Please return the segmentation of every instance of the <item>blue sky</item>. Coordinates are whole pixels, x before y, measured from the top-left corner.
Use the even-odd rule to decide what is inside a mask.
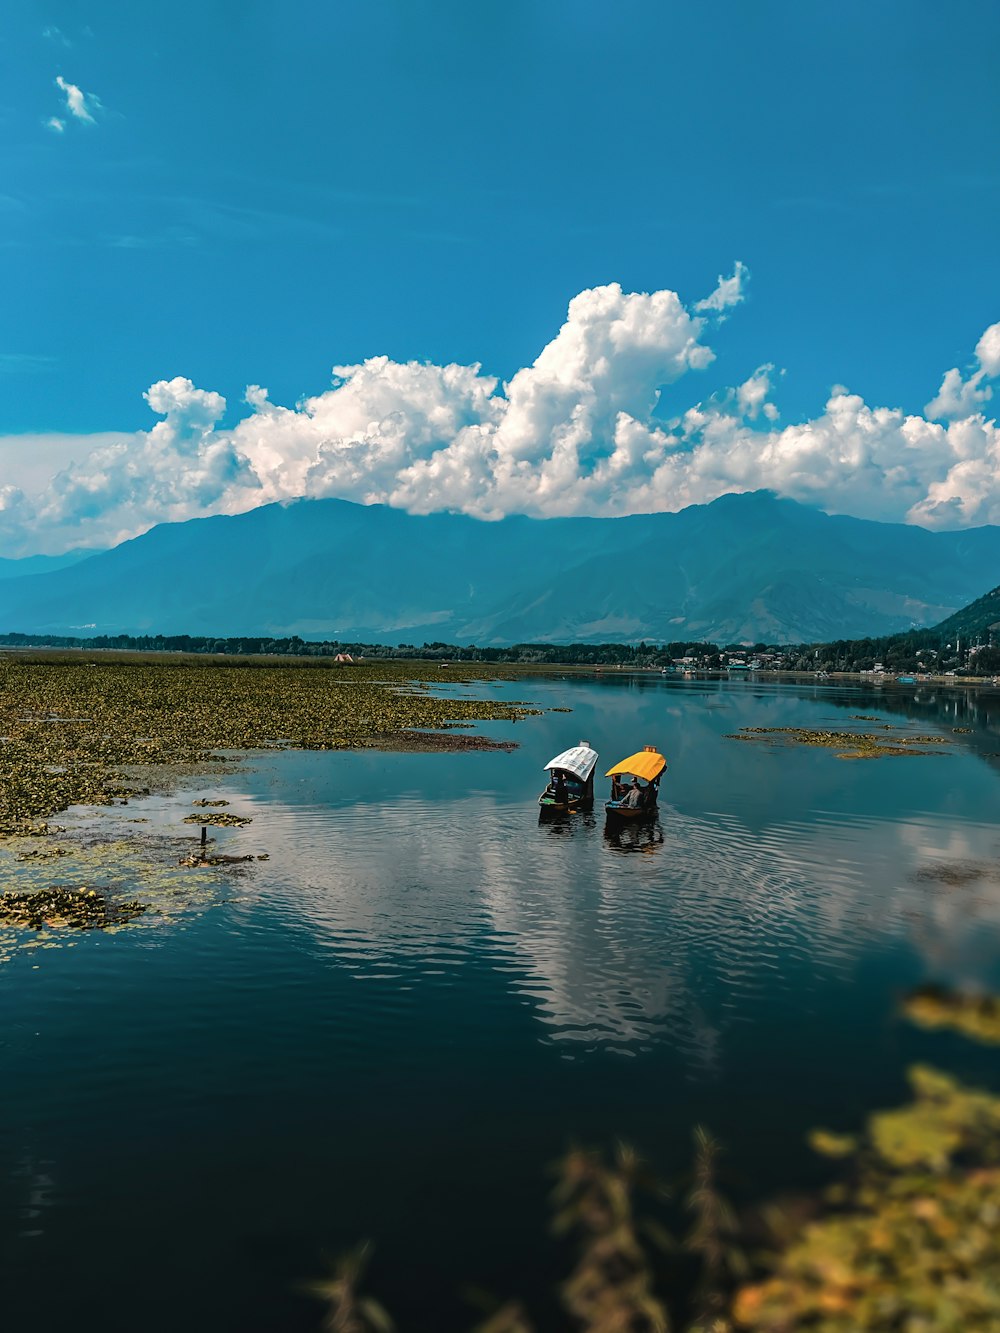
[[[868,403],[920,414],[950,367],[973,374],[977,340],[1000,316],[997,220],[1000,215],[1000,7],[988,1],[817,4],[728,1],[706,5],[620,0],[282,2],[11,3],[5,9],[0,112],[6,169],[0,187],[0,458],[19,487],[27,452],[80,459],[89,434],[147,432],[154,422],[143,392],[179,376],[228,403],[211,428],[224,431],[245,416],[245,385],[266,385],[273,402],[289,405],[330,388],[330,369],[385,355],[393,362],[481,363],[484,374],[508,381],[554,339],[576,294],[617,282],[627,292],[675,291],[690,311],[739,260],[748,267],[740,303],[704,335],[716,355],[693,389],[668,382],[653,418],[661,420],[771,364],[771,393],[783,426],[818,418],[834,384],[846,385]]]

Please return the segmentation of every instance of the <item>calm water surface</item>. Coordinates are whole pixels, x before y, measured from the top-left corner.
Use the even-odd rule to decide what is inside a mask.
[[[867,1110],[904,1096],[903,1069],[916,1058],[936,1060],[981,1083],[1000,1084],[989,1053],[905,1027],[894,1018],[897,995],[924,980],[1000,988],[1000,700],[988,695],[655,679],[478,684],[467,691],[573,710],[483,729],[520,743],[516,751],[429,755],[276,753],[235,774],[142,803],[151,828],[180,833],[194,795],[224,796],[254,823],[219,838],[230,851],[269,852],[270,861],[222,878],[220,893],[171,919],[78,939],[76,947],[19,952],[0,969],[0,1268],[6,1329],[290,1333],[318,1328],[320,1310],[297,1289],[361,1237],[377,1242],[371,1282],[404,1328],[449,1331],[474,1324],[467,1285],[534,1298],[559,1271],[546,1239],[547,1165],[572,1141],[634,1140],[667,1178],[684,1174],[693,1124],[703,1122],[727,1145],[728,1190],[747,1200],[826,1178],[803,1144],[808,1127],[854,1128]],[[658,824],[609,838],[601,814],[540,826],[535,803],[546,758],[584,737],[601,750],[601,769],[648,742],[669,757]],[[724,738],[742,726],[858,727],[854,712],[949,740],[942,755],[846,762],[825,750],[740,743]]]

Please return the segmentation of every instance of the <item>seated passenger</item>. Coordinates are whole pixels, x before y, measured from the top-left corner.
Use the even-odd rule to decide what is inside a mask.
[[[637,778],[633,777],[631,785],[621,803],[633,809],[639,808],[643,801],[643,790],[640,786]]]

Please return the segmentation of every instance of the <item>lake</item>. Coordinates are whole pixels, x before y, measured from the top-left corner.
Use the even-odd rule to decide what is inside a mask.
[[[832,1169],[805,1146],[809,1128],[856,1129],[867,1111],[904,1099],[906,1065],[924,1058],[996,1088],[995,1053],[900,1023],[898,997],[922,982],[1000,989],[1000,697],[988,691],[615,676],[546,678],[446,687],[470,695],[522,700],[547,711],[517,723],[483,725],[487,735],[517,742],[515,750],[430,754],[276,752],[110,812],[72,811],[58,821],[84,836],[141,837],[175,866],[193,798],[223,798],[252,824],[217,834],[225,851],[269,855],[246,869],[215,871],[204,891],[113,935],[94,931],[53,947],[15,948],[0,968],[0,1221],[4,1324],[10,1329],[226,1333],[296,1333],[319,1329],[322,1310],[300,1287],[364,1237],[376,1246],[369,1284],[404,1329],[464,1330],[478,1320],[469,1287],[539,1303],[566,1263],[546,1231],[551,1162],[573,1142],[608,1145],[619,1135],[639,1147],[666,1180],[681,1181],[690,1164],[692,1127],[703,1123],[725,1145],[724,1187],[740,1202],[822,1184]],[[547,758],[584,738],[602,753],[598,771],[649,743],[668,756],[657,823],[608,835],[599,798],[594,814],[540,825],[536,803]],[[829,749],[727,739],[744,726],[873,730],[881,723],[946,740],[928,755],[844,761]],[[29,874],[57,883],[62,869],[48,865]]]

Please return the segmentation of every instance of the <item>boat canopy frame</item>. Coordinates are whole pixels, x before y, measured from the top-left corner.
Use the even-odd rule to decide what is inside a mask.
[[[668,766],[664,756],[650,746],[626,758],[608,770],[605,776],[610,777],[621,774],[633,775],[648,782],[656,781]]]
[[[560,753],[543,766],[543,770],[560,770],[578,778],[582,783],[587,783],[593,774],[599,757],[598,753],[584,742]]]

